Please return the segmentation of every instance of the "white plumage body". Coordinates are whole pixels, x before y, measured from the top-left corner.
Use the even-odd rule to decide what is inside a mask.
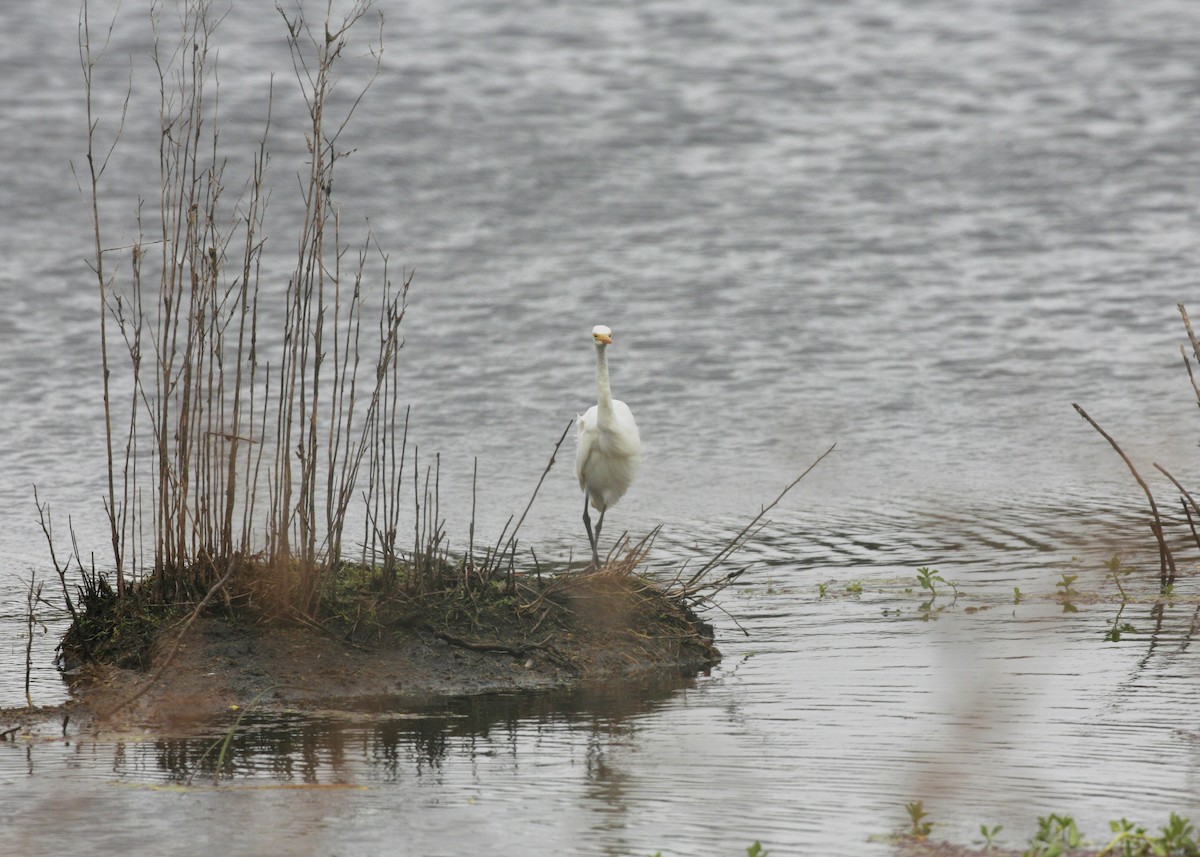
[[[577,418],[577,447],[575,475],[585,495],[583,518],[592,552],[594,567],[600,567],[598,545],[606,511],[623,496],[633,481],[640,463],[642,447],[639,432],[631,410],[624,402],[613,399],[611,395],[606,350],[612,342],[611,329],[599,324],[591,331],[596,354],[597,403]],[[588,510],[589,505],[600,512],[599,520],[593,530]]]
[[[598,404],[577,418],[577,447],[575,474],[581,489],[586,493],[592,507],[602,512],[617,502],[625,493],[633,481],[640,463],[642,449],[639,432],[630,408],[621,400],[611,400],[611,420],[600,421]]]

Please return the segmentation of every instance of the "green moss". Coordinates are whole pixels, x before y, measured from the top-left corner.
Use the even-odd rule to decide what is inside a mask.
[[[93,661],[113,664],[126,668],[144,669],[149,665],[154,642],[163,626],[182,614],[178,608],[162,603],[150,595],[146,585],[130,587],[124,596],[119,596],[102,576],[86,580],[80,589],[75,619],[67,630],[60,647],[64,660],[71,662]]]

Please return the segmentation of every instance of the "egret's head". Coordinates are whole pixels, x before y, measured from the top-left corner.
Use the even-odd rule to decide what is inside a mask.
[[[610,329],[603,325],[596,325],[592,331],[593,342],[598,346],[608,345],[612,343],[612,333]]]

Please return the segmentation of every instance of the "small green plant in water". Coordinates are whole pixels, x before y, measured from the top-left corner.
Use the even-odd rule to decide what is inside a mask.
[[[945,579],[937,570],[926,567],[919,567],[917,571],[917,581],[921,588],[928,591],[930,597],[918,607],[918,615],[921,620],[927,622],[935,617],[946,608],[941,606],[935,610],[932,606],[939,596],[935,583],[940,583],[950,587],[954,593],[954,599],[956,603],[958,592],[957,585]]]
[[[1117,820],[1110,821],[1110,828],[1116,835],[1102,851],[1101,854],[1121,854],[1125,857],[1133,857],[1147,854],[1149,845],[1146,835],[1146,828],[1138,826],[1124,818]]]
[[[1136,633],[1138,629],[1130,623],[1121,621],[1123,614],[1128,602],[1123,600],[1113,621],[1111,626],[1105,635],[1105,640],[1109,642],[1119,642],[1126,633]]]
[[[920,586],[936,596],[936,591],[935,582],[947,583],[937,570],[926,567],[917,568],[917,579]]]
[[[1105,564],[1107,570],[1118,589],[1123,602],[1128,600],[1127,594],[1122,584],[1122,578],[1132,573],[1133,569],[1122,565],[1120,554],[1114,554]]]
[[[1004,827],[1001,825],[996,825],[989,828],[986,824],[980,824],[980,832],[983,839],[983,844],[984,850],[991,850],[998,847],[995,843],[995,838]]]
[[[910,835],[920,838],[924,838],[928,836],[933,826],[933,822],[923,821],[928,817],[929,813],[923,810],[923,801],[912,801],[906,804],[906,809],[911,821],[911,826]]]
[[[827,596],[828,583],[818,583],[818,595],[819,599],[823,599]]]
[[[1078,848],[1082,843],[1082,837],[1072,816],[1051,814],[1047,816],[1038,818],[1039,829],[1031,841],[1030,848],[1022,853],[1022,857],[1060,857],[1071,849]]]
[[[1065,572],[1061,575],[1061,579],[1054,585],[1060,590],[1059,595],[1068,599],[1073,596],[1078,595],[1078,591],[1073,588],[1072,584],[1078,579],[1078,575],[1065,574]]]
[[[1064,572],[1061,576],[1061,579],[1054,585],[1059,589],[1058,596],[1061,600],[1062,609],[1064,613],[1071,613],[1078,612],[1078,608],[1072,603],[1072,598],[1080,593],[1073,588],[1072,584],[1078,579],[1078,575],[1068,574]]]
[[[1132,623],[1126,622],[1118,624],[1115,620],[1114,626],[1109,629],[1105,636],[1105,640],[1109,642],[1120,642],[1123,636],[1130,633],[1137,634],[1137,629]]]
[[[1200,854],[1200,848],[1193,837],[1195,830],[1192,824],[1172,811],[1168,824],[1161,829],[1161,836],[1150,835],[1145,828],[1123,818],[1109,822],[1110,830],[1116,835],[1098,854],[1102,855],[1118,855],[1128,857],[1193,857]]]
[[[1023,596],[1018,586],[1014,586],[1013,591],[1014,595],[1013,600],[1014,605],[1019,604]]]
[[[955,598],[957,598],[958,592],[957,583],[947,580],[935,569],[931,569],[927,567],[922,567],[917,569],[917,580],[922,588],[928,590],[935,599],[938,594],[934,583],[940,583],[950,587],[954,593]]]
[[[1193,857],[1200,854],[1200,844],[1195,840],[1196,829],[1188,820],[1172,811],[1167,825],[1161,828],[1162,834],[1160,844],[1165,849],[1164,853],[1173,854],[1177,852],[1188,857]]]
[[[762,846],[760,842],[756,841],[746,848],[747,857],[769,857],[769,852]],[[660,850],[650,857],[662,857],[662,852]]]
[[[856,580],[849,583],[846,588],[846,594],[853,596],[861,596],[863,589],[861,581]]]
[[[1188,819],[1172,811],[1168,823],[1161,828],[1158,835],[1151,834],[1147,828],[1122,818],[1108,823],[1114,837],[1102,848],[1089,847],[1085,853],[1099,857],[1200,857],[1200,842],[1196,840],[1197,830]],[[1070,857],[1083,847],[1084,840],[1072,816],[1051,814],[1038,819],[1038,831],[1030,840],[1029,847],[1021,852],[1021,857]],[[928,816],[919,800],[906,805],[913,826],[906,835],[921,839],[927,838],[933,825],[923,820]],[[996,838],[1002,829],[1001,825],[990,827],[985,824],[980,826],[984,851],[997,850]]]

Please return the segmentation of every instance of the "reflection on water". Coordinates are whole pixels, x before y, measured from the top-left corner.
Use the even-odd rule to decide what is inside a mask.
[[[1053,554],[1013,597],[1011,579],[966,563],[938,568],[945,580],[931,596],[913,568],[830,567],[826,593],[793,568],[751,569],[723,604],[751,634],[722,622],[726,659],[707,677],[623,687],[595,687],[568,693],[453,699],[401,710],[385,697],[347,709],[317,709],[269,716],[232,714],[198,734],[96,742],[85,735],[24,745],[0,745],[0,788],[34,806],[0,836],[0,845],[33,841],[70,845],[78,834],[59,829],[50,811],[99,793],[105,805],[128,806],[128,835],[141,830],[148,801],[171,818],[219,813],[243,824],[284,813],[296,853],[335,853],[350,841],[361,846],[411,836],[415,853],[437,853],[446,840],[463,849],[518,853],[531,826],[549,853],[736,853],[756,838],[782,852],[805,845],[838,854],[850,836],[856,854],[885,854],[888,847],[865,837],[901,827],[907,800],[921,799],[946,837],[968,843],[983,821],[1022,837],[1040,813],[1070,812],[1085,830],[1103,831],[1109,817],[1128,816],[1155,823],[1168,807],[1180,810],[1179,782],[1200,770],[1200,747],[1189,725],[1200,683],[1196,647],[1200,584],[1181,578],[1171,600],[1156,602],[1155,568],[1125,579],[1129,600],[1122,605],[1099,560]],[[245,847],[245,831],[231,827],[216,839],[224,847]],[[186,803],[162,803],[172,786],[186,788]],[[311,788],[302,809],[283,794]],[[113,837],[124,830],[120,815],[106,823]],[[189,853],[168,838],[164,853]],[[1118,641],[1109,634],[1117,621],[1124,629]],[[1054,584],[1074,574],[1069,591]]]
[[[655,713],[676,691],[694,685],[694,679],[666,677],[609,687],[595,686],[554,693],[498,694],[444,700],[426,707],[388,698],[354,701],[354,709],[264,715],[229,715],[230,722],[199,735],[118,746],[114,751],[114,774],[141,778],[155,770],[171,781],[191,784],[198,779],[260,779],[316,785],[343,782],[363,774],[372,782],[387,782],[440,767],[448,756],[470,759],[479,753],[493,754],[513,745],[522,730],[572,729],[611,736],[632,728],[638,719]],[[511,763],[517,767],[524,761],[514,756]]]

